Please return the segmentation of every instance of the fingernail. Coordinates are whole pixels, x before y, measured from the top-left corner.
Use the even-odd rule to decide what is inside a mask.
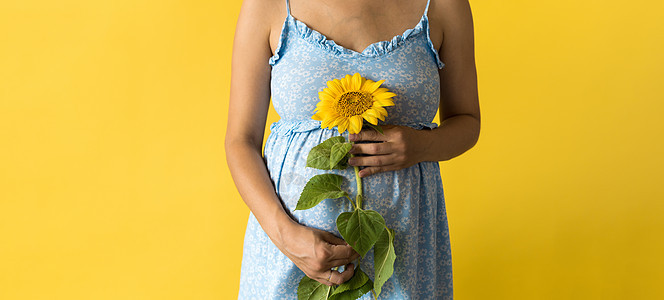
[[[356,141],[357,139],[357,135],[355,134],[350,134],[349,136],[349,140],[352,141]]]
[[[355,162],[355,159],[351,158],[349,158],[348,163],[349,165],[353,166]]]

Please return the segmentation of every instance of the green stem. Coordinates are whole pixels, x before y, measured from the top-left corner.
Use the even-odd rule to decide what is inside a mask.
[[[346,197],[349,201],[353,207],[355,209],[356,209],[355,205],[356,205],[353,201],[349,196],[346,196]]]
[[[354,166],[355,175],[356,179],[357,189],[356,203],[355,208],[357,209],[361,209],[363,208],[362,204],[363,196],[363,190],[362,183],[361,179],[359,175],[359,168],[358,166]],[[355,157],[355,155],[350,153],[350,157]],[[356,144],[352,142],[351,142],[351,144]]]
[[[356,200],[357,204],[356,203],[356,208],[362,209],[363,208],[362,204],[363,196],[363,190],[362,183],[361,179],[359,175],[359,167],[355,166],[354,168],[356,177],[357,189],[358,193],[357,194]]]
[[[376,297],[375,291],[373,288],[371,291],[372,294],[374,299],[377,300],[377,295]]]
[[[328,288],[325,299],[328,299],[329,298],[332,286],[328,286]],[[337,271],[339,267],[334,267],[333,269],[336,271],[336,269]]]

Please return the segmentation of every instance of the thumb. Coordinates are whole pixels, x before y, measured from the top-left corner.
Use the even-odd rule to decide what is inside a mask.
[[[324,231],[321,236],[323,240],[331,244],[336,245],[348,245],[345,240],[342,239],[329,232]]]

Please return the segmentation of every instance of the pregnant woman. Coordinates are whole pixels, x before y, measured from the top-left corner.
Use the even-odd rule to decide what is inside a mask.
[[[348,209],[348,203],[338,199],[326,199],[310,210],[295,210],[300,194],[310,177],[329,172],[306,167],[307,156],[312,147],[331,137],[341,135],[354,143],[349,165],[362,167],[359,173],[364,185],[364,208],[379,212],[395,233],[394,244],[397,257],[393,275],[382,287],[380,299],[453,299],[451,248],[443,188],[438,162],[456,157],[475,145],[480,132],[480,117],[474,51],[473,25],[469,3],[461,0],[244,0],[238,21],[233,50],[231,90],[226,143],[227,161],[238,191],[251,211],[245,233],[239,299],[297,299],[298,282],[306,275],[325,285],[338,285],[349,280],[353,275],[359,255],[341,238],[335,224],[336,216]],[[385,129],[383,135],[368,127],[357,134],[340,133],[336,128],[321,128],[321,122],[312,119],[320,94],[328,81],[356,73],[373,81],[385,80],[381,86],[396,94],[393,106],[386,107],[387,117],[378,123]],[[334,172],[344,177],[343,188],[353,195],[357,194],[354,168]],[[262,148],[270,97],[280,120],[272,125],[262,154]],[[359,262],[362,270],[373,270],[372,250]],[[431,122],[440,108],[440,126]],[[360,299],[373,299],[370,292]]]

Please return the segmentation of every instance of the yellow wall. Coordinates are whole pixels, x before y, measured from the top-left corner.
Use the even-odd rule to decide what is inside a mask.
[[[74,1],[0,1],[0,299],[230,299],[236,297],[244,229],[248,211],[235,189],[225,164],[223,144],[228,98],[232,36],[241,1]],[[453,249],[455,295],[459,299],[652,299],[664,297],[664,233],[664,144],[662,140],[664,104],[664,1],[495,1],[471,0],[475,20],[477,59],[483,126],[479,144],[465,155],[441,164]]]

